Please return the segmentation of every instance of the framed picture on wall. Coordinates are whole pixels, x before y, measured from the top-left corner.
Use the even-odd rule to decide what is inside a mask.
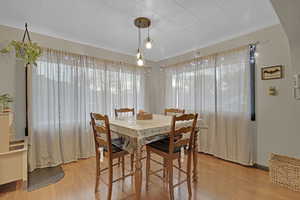
[[[280,79],[284,78],[283,77],[283,66],[281,65],[275,65],[277,66],[263,67],[261,70],[261,76],[262,80]]]

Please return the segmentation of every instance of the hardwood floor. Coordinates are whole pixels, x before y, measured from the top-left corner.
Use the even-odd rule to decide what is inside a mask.
[[[198,161],[198,182],[192,184],[193,200],[300,200],[300,194],[278,186],[269,182],[268,173],[257,169],[249,168],[228,162],[223,161],[207,155],[199,154]],[[106,199],[107,187],[103,182],[107,180],[107,173],[103,173],[98,193],[94,194],[95,174],[95,162],[94,158],[87,159],[64,165],[65,177],[57,183],[32,192],[27,192],[20,189],[21,185],[9,184],[0,186],[0,199],[5,200],[91,200],[95,199],[98,200]],[[143,174],[142,197],[143,200],[163,200],[168,199],[168,192],[167,185],[163,183],[160,179],[154,176],[150,176],[149,192],[145,192],[145,174]],[[124,199],[129,200],[134,199],[133,178],[129,177],[113,185],[113,199]],[[174,195],[176,200],[181,200],[188,199],[188,193],[186,184],[184,184],[174,190]],[[184,180],[184,174],[178,174],[175,169],[174,180],[175,184],[180,176]],[[119,175],[121,168],[116,167],[114,174]],[[129,157],[126,157],[128,169],[130,168]],[[152,162],[151,164],[152,168],[158,166]],[[143,171],[145,171],[145,163],[143,163]]]

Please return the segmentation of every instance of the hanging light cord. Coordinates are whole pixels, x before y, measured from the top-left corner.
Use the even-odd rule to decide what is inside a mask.
[[[141,47],[141,30],[142,29],[138,28],[138,41],[139,39],[138,43],[139,51]]]
[[[23,37],[22,42],[25,42],[25,37],[27,36],[29,43],[31,43],[31,39],[28,31],[28,25],[29,24],[25,23],[25,31]]]

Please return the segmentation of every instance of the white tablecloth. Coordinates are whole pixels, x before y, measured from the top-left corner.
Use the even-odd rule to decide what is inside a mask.
[[[153,120],[137,120],[133,118],[129,118],[117,119],[110,120],[110,128],[113,133],[123,136],[124,140],[124,143],[122,148],[131,153],[138,148],[144,145],[167,137],[167,133],[170,132],[171,126],[171,122],[172,118],[171,116],[157,115],[153,115]],[[192,122],[184,121],[176,124],[178,128],[185,126]],[[202,128],[206,128],[201,119],[198,118],[197,127]]]

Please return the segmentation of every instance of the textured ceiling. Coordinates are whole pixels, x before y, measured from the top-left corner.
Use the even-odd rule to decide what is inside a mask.
[[[269,26],[280,23],[269,1],[270,0],[25,0],[1,0],[0,5],[0,24],[19,28],[23,28],[25,21],[29,23],[31,31],[47,35],[111,50],[127,54],[134,55],[137,47],[137,30],[133,24],[133,20],[139,16],[144,16],[149,17],[152,21],[152,26],[150,33],[155,42],[153,48],[145,52],[146,58],[155,61],[181,54],[194,49],[202,47],[243,34],[248,33]]]

